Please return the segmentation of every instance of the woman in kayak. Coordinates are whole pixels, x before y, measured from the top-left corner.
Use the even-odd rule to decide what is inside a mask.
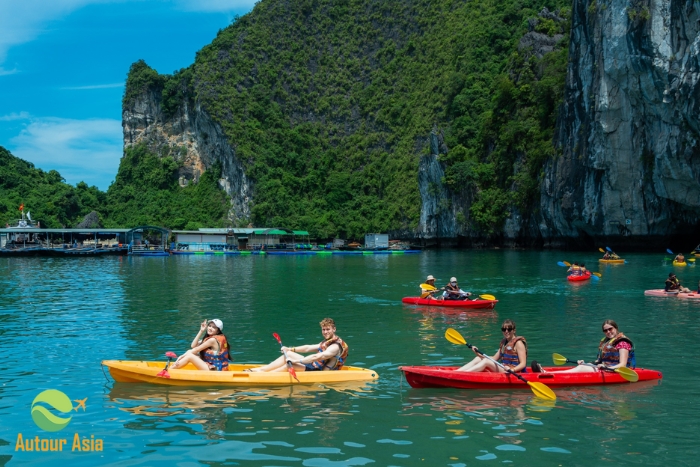
[[[527,360],[527,345],[524,337],[516,335],[516,325],[512,320],[506,319],[503,323],[501,329],[504,336],[499,346],[499,350],[493,355],[493,359],[499,361],[506,367],[515,372],[521,371],[526,368]],[[506,371],[492,361],[480,355],[476,352],[477,348],[473,347],[476,357],[469,363],[454,371],[475,372],[481,372],[485,371],[505,373]]]
[[[449,282],[444,288],[444,299],[449,300],[463,300],[469,297],[471,293],[463,291],[459,286],[456,277],[452,277]]]
[[[577,361],[578,366],[574,368],[556,373],[567,373],[590,372],[602,371],[603,368],[612,369],[624,367],[635,368],[636,364],[634,346],[632,342],[629,338],[619,331],[617,323],[613,320],[608,319],[603,322],[602,329],[604,335],[599,344],[598,354],[596,360],[592,363],[587,363],[582,360]],[[535,370],[535,362],[533,362],[533,370]]]
[[[199,332],[196,335],[191,344],[191,349],[178,357],[171,367],[173,369],[181,368],[191,362],[198,370],[207,370],[224,371],[228,369],[229,353],[229,347],[226,336],[222,333],[223,325],[221,320],[217,319],[213,319],[208,322],[206,320],[201,323]]]
[[[425,285],[431,286],[429,287],[423,287],[424,284],[421,284],[421,293],[420,298],[425,299],[430,299],[435,300],[442,299],[442,295],[437,299],[433,294],[440,291],[440,289],[435,288],[435,279],[432,275],[428,275],[426,279]]]
[[[324,340],[320,343],[293,347],[281,347],[283,355],[267,365],[246,370],[250,372],[276,372],[288,371],[287,366],[288,362],[292,363],[295,371],[309,371],[340,370],[346,361],[348,353],[348,346],[342,339],[335,334],[336,330],[333,318],[325,318],[319,323]],[[300,353],[315,352],[315,353],[305,356]]]

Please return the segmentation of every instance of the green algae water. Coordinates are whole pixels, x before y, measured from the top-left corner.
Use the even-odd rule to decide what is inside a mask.
[[[240,257],[98,258],[73,259],[31,258],[0,259],[0,353],[0,465],[135,465],[386,466],[443,465],[451,467],[501,464],[550,466],[653,465],[695,465],[700,373],[697,362],[700,301],[645,297],[643,290],[661,287],[672,269],[692,289],[700,278],[700,267],[674,268],[659,255],[626,255],[629,264],[597,267],[598,253],[483,251],[431,251],[416,255]],[[279,356],[279,346],[271,334],[277,331],[288,346],[320,342],[319,320],[334,317],[338,333],[350,346],[349,364],[375,369],[381,378],[371,384],[272,388],[171,387],[114,382],[99,362],[106,359],[163,360],[165,351],[185,352],[203,319],[221,318],[236,362],[267,362]],[[550,366],[553,351],[574,360],[594,358],[603,320],[611,318],[635,341],[638,366],[663,371],[662,382],[558,389],[556,403],[536,399],[531,391],[411,389],[402,377],[400,365],[459,365],[474,356],[467,348],[448,343],[443,334],[451,326],[480,348],[493,354],[501,337],[502,319],[512,318],[528,341],[529,357]],[[466,290],[494,295],[500,300],[494,310],[451,310],[402,305],[401,297],[415,296],[428,273],[437,276],[436,285],[444,285],[454,274]],[[556,261],[582,261],[603,280],[570,284]],[[45,390],[61,391],[74,403],[68,412],[34,399]],[[33,421],[33,412],[41,404],[53,419],[60,431],[44,431]],[[58,439],[68,440],[61,450],[50,450]],[[28,438],[37,442],[33,452],[26,449]]]

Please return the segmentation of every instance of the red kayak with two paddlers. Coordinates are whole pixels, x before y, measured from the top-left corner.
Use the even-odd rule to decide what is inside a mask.
[[[438,299],[440,300],[415,297],[404,297],[401,301],[405,304],[428,306],[446,307],[455,308],[487,309],[493,309],[498,301],[498,300],[483,299],[469,300],[471,299],[461,300],[452,300]]]
[[[440,388],[485,389],[528,389],[528,384],[513,375],[505,373],[483,372],[462,372],[454,371],[459,367],[421,366],[403,366],[399,368],[404,374],[409,385],[414,388]],[[632,384],[618,373],[605,371],[573,373],[565,373],[566,367],[545,367],[543,373],[535,373],[530,371],[519,373],[526,381],[543,383],[550,387],[594,386],[624,384]],[[662,373],[657,370],[638,368],[633,370],[639,375],[639,382],[662,379]]]

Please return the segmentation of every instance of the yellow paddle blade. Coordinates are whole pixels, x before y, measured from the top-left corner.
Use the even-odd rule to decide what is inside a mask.
[[[567,362],[567,358],[562,355],[557,353],[553,353],[552,357],[555,365],[562,365],[566,363]]]
[[[600,278],[601,276],[602,278],[602,274],[597,272],[592,272],[592,274]]]
[[[562,262],[568,267],[572,266],[571,265],[569,262],[565,261]]]
[[[697,260],[694,258],[690,258],[685,261],[691,262],[695,262]]]
[[[425,292],[420,295],[421,300],[422,299],[424,299],[431,295],[431,292]]]
[[[527,382],[533,392],[536,396],[546,400],[552,400],[552,401],[556,400],[556,396],[554,392],[547,386],[542,383],[536,382]]]
[[[496,300],[496,297],[492,295],[484,294],[483,295],[479,295],[480,298],[486,300]]]
[[[445,338],[452,343],[459,345],[467,345],[466,341],[458,331],[452,328],[448,328],[445,334]]]
[[[617,373],[621,376],[626,380],[632,382],[637,382],[639,379],[639,375],[633,370],[629,368],[625,367],[619,367],[621,368],[616,368],[615,371]]]
[[[420,283],[420,287],[425,290],[433,291],[437,290],[437,288],[429,284],[425,283],[421,284]]]
[[[606,253],[604,252],[606,251],[601,248],[599,248],[599,251],[602,253]]]

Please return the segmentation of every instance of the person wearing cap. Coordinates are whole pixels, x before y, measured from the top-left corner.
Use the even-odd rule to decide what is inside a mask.
[[[451,277],[449,282],[444,288],[444,299],[449,300],[461,300],[465,299],[471,295],[472,293],[466,292],[459,287],[456,277]]]
[[[253,372],[279,372],[288,371],[287,362],[292,363],[295,371],[317,371],[340,370],[346,361],[348,353],[348,345],[337,335],[334,320],[330,318],[324,318],[320,323],[323,339],[322,343],[291,347],[282,346],[280,351],[284,354],[267,365],[250,369],[244,371]],[[301,354],[315,352],[305,356]]]
[[[223,333],[223,324],[221,320],[217,319],[213,319],[209,321],[206,320],[201,323],[199,332],[196,335],[191,344],[191,349],[178,357],[171,367],[173,369],[181,368],[191,362],[198,370],[206,370],[225,371],[228,369],[229,353],[230,348],[226,337]]]
[[[440,290],[435,287],[435,279],[432,275],[428,275],[424,284],[421,284],[421,293],[420,298],[426,299],[439,300],[437,298],[432,295]],[[424,285],[427,285],[431,287],[424,287]],[[441,295],[439,299],[443,299]]]

